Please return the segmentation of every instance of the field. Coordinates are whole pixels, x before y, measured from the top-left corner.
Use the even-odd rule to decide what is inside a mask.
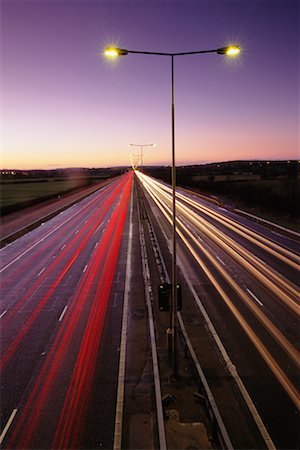
[[[58,197],[76,189],[96,183],[100,181],[105,177],[99,177],[87,178],[28,178],[25,180],[20,179],[14,180],[8,180],[0,182],[1,196],[0,206],[1,210],[1,214],[5,214],[39,202],[53,198]]]

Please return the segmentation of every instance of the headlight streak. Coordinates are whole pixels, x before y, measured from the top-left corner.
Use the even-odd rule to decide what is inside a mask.
[[[177,203],[179,198],[188,204],[216,220],[222,224],[226,221],[226,226],[243,237],[261,248],[295,269],[298,270],[300,262],[300,257],[287,249],[278,245],[274,242],[268,240],[263,236],[240,224],[234,220],[223,215],[204,205],[200,204],[194,200],[178,192],[176,193]],[[167,192],[172,193],[171,188],[156,180],[151,180],[151,185],[159,187]],[[142,177],[150,178],[143,174]]]
[[[298,290],[290,283],[286,281],[274,270],[266,266],[256,257],[214,226],[209,223],[181,202],[177,200],[177,210],[181,212],[185,218],[190,221],[193,225],[204,233],[257,279],[280,300],[297,315],[300,316],[300,311]],[[151,184],[162,193],[162,188],[157,186],[157,182]],[[170,195],[167,200],[171,202]]]
[[[200,249],[201,251],[209,260],[216,268],[229,285],[230,285],[257,318],[268,330],[280,345],[298,366],[300,363],[300,354],[293,348],[292,348],[290,343],[280,332],[266,316],[256,304],[252,300],[250,296],[243,291],[240,287],[232,278],[226,271],[215,259],[210,253],[195,237],[188,229],[179,218],[178,223],[185,231]],[[167,217],[170,222],[172,223],[170,211]],[[180,231],[178,227],[178,232]]]
[[[268,331],[294,362],[298,367],[300,359],[299,353],[285,337],[281,333],[250,298],[231,278],[216,260],[199,242],[178,217],[177,220],[177,232],[195,259],[211,281],[214,286],[249,338],[261,355],[296,406],[300,409],[300,400],[299,393],[295,387],[263,344],[238,310],[233,304],[230,299],[209,270],[183,233],[180,228],[185,232],[194,243],[205,255],[231,286],[238,294],[255,315],[260,322]],[[144,186],[169,222],[172,223],[172,214],[169,206],[164,203],[161,199],[163,197],[168,197],[160,191],[160,199],[158,199],[155,193],[157,186],[153,183],[148,182],[143,174]],[[153,185],[151,189],[149,185]]]
[[[288,378],[275,360],[255,333],[251,328],[227,295],[214,277],[209,271],[203,262],[179,229],[178,232],[179,235],[194,257],[209,278],[216,289],[245,332],[270,368],[282,386],[298,409],[300,409],[300,394],[292,383]],[[286,342],[289,346],[288,351],[289,355],[299,367],[299,356],[297,356],[298,352],[291,347],[291,346],[275,327],[273,331],[279,336],[282,336],[284,342],[280,342],[276,339],[281,346],[286,349]],[[181,226],[195,242],[195,239],[182,223]],[[215,265],[221,267],[217,262]],[[196,244],[200,246],[197,241]],[[273,333],[271,334],[275,337]],[[264,321],[263,325],[265,325]]]
[[[300,312],[298,292],[293,286],[282,279],[278,273],[264,265],[258,258],[252,255],[241,246],[225,234],[221,232],[215,227],[205,222],[205,220],[198,217],[195,213],[190,211],[183,205],[178,204],[178,210],[182,211],[183,215],[191,222],[202,231],[220,247],[263,284],[278,298],[282,301],[299,316]],[[284,290],[288,292],[290,296],[285,293]]]
[[[271,254],[285,263],[297,270],[299,269],[300,259],[297,255],[273,242],[268,240],[261,235],[255,232],[248,228],[241,225],[237,222],[203,206],[189,198],[179,193],[178,192],[177,196],[187,203],[208,215],[216,220],[221,224],[225,222],[227,227],[233,231],[239,234],[244,238],[257,245],[267,252]]]

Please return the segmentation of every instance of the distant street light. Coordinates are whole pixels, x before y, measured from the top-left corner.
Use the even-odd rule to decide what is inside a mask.
[[[146,147],[155,147],[155,144],[151,143],[152,144],[130,144],[127,146],[132,147],[140,147],[140,162],[141,170],[142,172],[143,164],[143,148]]]
[[[137,51],[118,48],[113,47],[109,47],[104,50],[104,55],[110,58],[116,58],[119,56],[124,56],[130,53],[135,54],[153,55],[166,56],[171,58],[171,86],[172,106],[171,110],[172,138],[172,206],[173,244],[172,267],[172,276],[171,280],[172,286],[171,319],[171,328],[172,342],[171,346],[172,360],[172,375],[175,380],[178,376],[177,369],[177,356],[176,352],[177,344],[177,317],[176,313],[177,309],[177,287],[176,264],[176,194],[175,190],[176,186],[175,144],[175,117],[174,94],[174,57],[188,55],[210,53],[215,53],[232,57],[236,57],[240,52],[239,46],[233,45],[211,50],[201,50],[189,52],[171,53],[159,52]]]

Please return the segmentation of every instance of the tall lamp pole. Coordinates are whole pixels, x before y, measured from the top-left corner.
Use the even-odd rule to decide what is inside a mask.
[[[140,159],[141,171],[143,167],[143,148],[146,147],[152,147],[156,145],[152,143],[150,144],[130,144],[127,146],[132,147],[140,147]]]
[[[104,55],[111,58],[115,58],[119,56],[125,56],[130,53],[135,54],[166,56],[171,58],[171,85],[172,105],[171,116],[172,138],[172,218],[173,238],[172,273],[171,280],[172,286],[171,321],[172,345],[171,344],[172,364],[172,375],[173,379],[176,379],[178,375],[177,366],[177,354],[176,350],[177,346],[177,288],[176,261],[176,175],[175,152],[175,116],[174,93],[174,58],[178,56],[209,53],[216,53],[222,55],[227,55],[232,57],[237,56],[240,52],[240,48],[237,46],[228,46],[210,50],[203,50],[188,52],[173,53],[157,52],[139,51],[123,49],[119,48],[109,47],[104,50]]]

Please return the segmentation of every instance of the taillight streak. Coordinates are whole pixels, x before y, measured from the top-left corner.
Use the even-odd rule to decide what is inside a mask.
[[[129,202],[132,179],[132,175],[128,178],[117,207],[110,220],[99,244],[95,249],[89,265],[71,302],[50,349],[46,360],[43,365],[21,413],[17,419],[13,434],[7,447],[28,448],[40,421],[43,408],[51,403],[51,391],[54,387],[55,382],[59,382],[59,371],[63,369],[63,365],[67,352],[74,350],[72,338],[76,337],[80,319],[87,321],[76,359],[74,369],[61,411],[58,425],[53,443],[53,448],[74,448],[78,441],[83,420],[85,415],[95,368],[96,360],[102,333],[105,316],[116,265]],[[82,310],[91,302],[90,311],[87,319],[82,318]],[[92,292],[94,286],[97,281],[96,291]],[[102,266],[102,272],[98,271]]]
[[[122,180],[122,182],[104,202],[100,214],[91,228],[74,253],[70,256],[68,261],[62,269],[60,273],[51,287],[41,299],[33,311],[31,312],[24,325],[5,350],[1,359],[1,365],[3,371],[5,366],[25,336],[29,331],[35,321],[45,306],[47,302],[66,274],[72,266],[85,246],[95,230],[123,188],[125,180]],[[25,303],[38,288],[64,256],[68,253],[69,250],[75,246],[77,242],[81,240],[84,232],[84,228],[77,234],[61,253],[40,276],[29,290],[14,306],[6,315],[2,325],[2,330],[4,333],[4,327],[8,325],[15,315]],[[88,229],[91,225],[89,223],[84,226]]]

